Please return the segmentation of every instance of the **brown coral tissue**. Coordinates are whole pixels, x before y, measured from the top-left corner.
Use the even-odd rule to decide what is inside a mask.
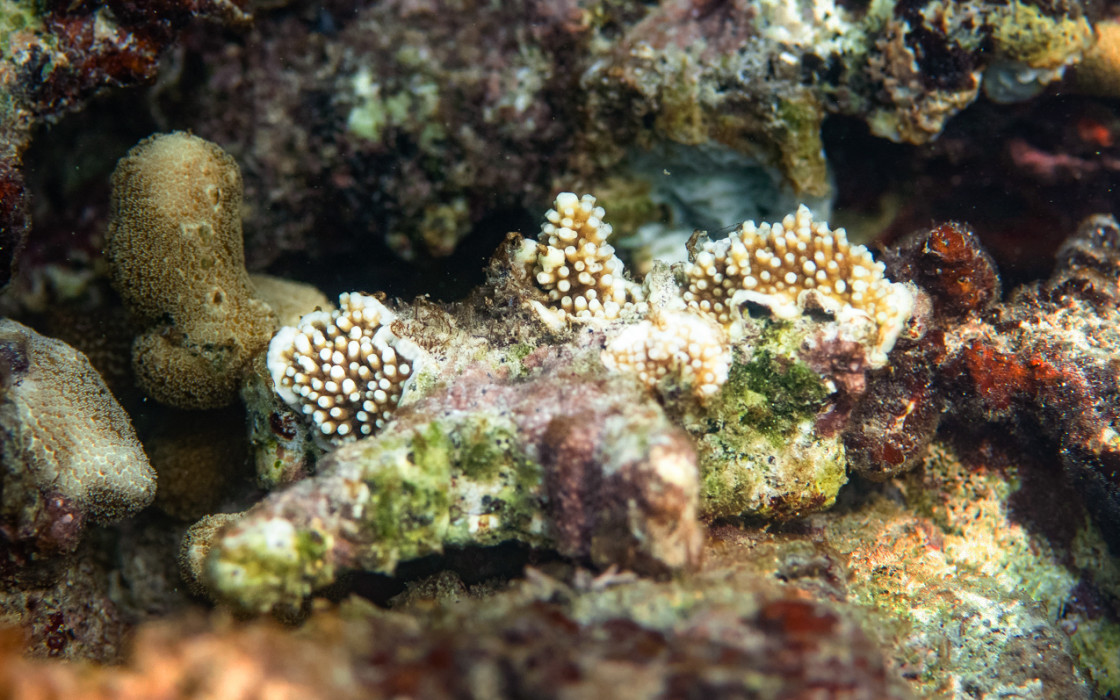
[[[266,346],[276,324],[274,312],[259,298],[245,269],[241,225],[242,182],[237,163],[217,145],[181,132],[146,138],[118,163],[114,176],[107,250],[115,287],[132,314],[146,329],[133,343],[133,366],[139,386],[156,400],[179,408],[198,409],[225,406],[234,399],[250,358]],[[173,272],[167,268],[167,260],[177,261]]]

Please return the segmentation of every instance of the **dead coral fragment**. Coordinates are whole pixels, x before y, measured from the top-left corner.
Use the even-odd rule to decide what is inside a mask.
[[[249,359],[265,347],[277,323],[270,307],[258,298],[245,269],[241,225],[242,182],[237,163],[217,145],[182,132],[157,135],[140,142],[118,164],[113,176],[112,216],[107,235],[107,248],[115,287],[131,313],[148,329],[134,341],[132,356],[138,384],[156,400],[181,408],[212,408],[226,405],[235,397]]]
[[[882,365],[913,309],[913,296],[903,285],[892,283],[884,277],[884,265],[874,261],[865,247],[849,245],[843,228],[831,232],[826,223],[813,221],[809,208],[802,205],[795,214],[787,215],[781,223],[756,225],[753,221],[746,222],[726,239],[704,243],[691,251],[692,263],[685,268],[688,286],[685,299],[691,307],[712,315],[729,330],[735,325],[739,308],[746,302],[764,305],[778,318],[789,319],[800,315],[810,301],[823,309],[839,316],[853,313],[871,318],[879,326],[873,364]]]
[[[641,289],[624,278],[623,263],[614,253],[614,248],[606,242],[612,232],[611,226],[603,221],[604,209],[595,205],[595,197],[586,194],[581,198],[569,191],[557,195],[553,208],[548,211],[540,235],[534,277],[539,286],[545,290],[554,307],[566,314],[581,318],[616,319],[630,300],[641,301]]]
[[[652,314],[650,318],[628,327],[608,344],[601,356],[604,365],[613,370],[634,372],[647,386],[655,387],[667,376],[679,379],[682,384],[690,387],[695,397],[704,398],[715,395],[727,379],[732,357],[727,336],[721,328],[706,318],[693,312],[679,311]]]
[[[307,595],[333,582],[342,571],[359,570],[392,573],[399,563],[442,551],[445,546],[488,545],[513,540],[544,547],[606,567],[613,564],[643,573],[661,573],[696,565],[704,531],[697,517],[699,483],[695,451],[687,435],[673,425],[657,403],[632,381],[618,376],[587,376],[588,354],[572,357],[570,348],[539,350],[540,371],[530,378],[512,378],[484,363],[472,365],[453,381],[416,400],[377,436],[338,447],[318,463],[318,473],[262,500],[237,523],[220,532],[200,533],[186,564],[216,599],[246,611],[297,610]]]
[[[276,391],[287,403],[307,416],[326,439],[339,442],[369,435],[382,426],[396,407],[422,353],[417,345],[394,334],[389,326],[397,317],[374,297],[358,293],[343,293],[339,300],[340,309],[332,312],[316,311],[304,316],[296,327],[283,327],[269,345],[267,364]]]

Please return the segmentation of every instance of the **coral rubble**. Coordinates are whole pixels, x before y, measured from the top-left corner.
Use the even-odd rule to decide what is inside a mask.
[[[321,460],[316,475],[264,500],[219,534],[197,575],[219,599],[252,610],[298,607],[304,597],[350,568],[392,573],[400,561],[467,544],[491,544],[514,539],[604,564],[616,563],[647,571],[677,569],[696,561],[702,529],[697,520],[697,475],[694,452],[686,436],[669,422],[657,405],[628,379],[589,375],[577,368],[588,361],[543,350],[531,356],[537,369],[524,378],[505,377],[484,365],[470,367],[449,384],[398,410],[379,435],[345,445]]]

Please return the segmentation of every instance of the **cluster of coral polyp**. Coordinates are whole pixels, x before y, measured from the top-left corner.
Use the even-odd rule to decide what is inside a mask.
[[[739,317],[738,308],[749,302],[765,305],[777,318],[792,318],[800,315],[810,303],[830,312],[864,314],[878,326],[878,339],[875,347],[882,365],[913,310],[913,296],[904,286],[885,279],[883,263],[874,261],[866,247],[849,245],[844,229],[830,230],[826,223],[814,221],[808,208],[802,205],[796,213],[786,216],[781,223],[757,225],[754,221],[745,222],[726,239],[703,243],[693,251],[693,263],[686,268],[688,287],[684,297],[691,307],[712,315],[730,329]]]
[[[628,327],[608,344],[600,359],[609,369],[634,373],[645,385],[656,386],[667,378],[691,387],[694,394],[702,398],[715,395],[726,381],[731,363],[731,354],[727,337],[716,325],[701,315],[683,311],[671,312],[667,311]]]
[[[277,393],[289,404],[309,418],[322,436],[338,441],[366,436],[383,426],[400,400],[403,388],[413,375],[414,366],[423,352],[413,342],[394,336],[390,325],[397,317],[377,299],[360,293],[343,293],[339,300],[339,309],[331,312],[320,310],[304,315],[297,326],[285,326],[273,338],[268,348],[267,365]]]
[[[561,311],[579,318],[600,317],[610,319],[616,318],[631,298],[641,298],[640,289],[624,277],[623,264],[607,241],[613,228],[603,221],[604,208],[595,206],[595,198],[589,194],[581,197],[567,191],[556,198],[553,209],[548,210],[540,235],[540,248],[534,270],[536,282],[547,292],[549,301]]]

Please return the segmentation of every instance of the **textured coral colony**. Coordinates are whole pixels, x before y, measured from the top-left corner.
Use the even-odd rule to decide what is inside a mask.
[[[0,0],[0,698],[719,697],[830,698],[1120,698],[1120,151],[1120,3],[1028,0],[417,2],[204,0],[51,2]]]

